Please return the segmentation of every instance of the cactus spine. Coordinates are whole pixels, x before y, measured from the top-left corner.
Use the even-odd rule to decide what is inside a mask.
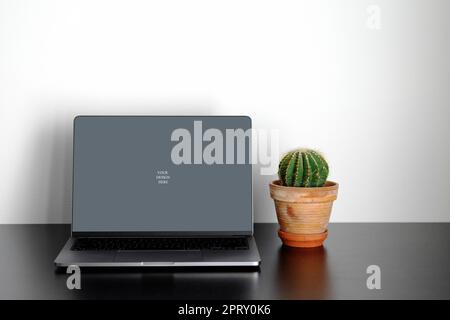
[[[308,149],[299,149],[288,153],[280,160],[278,175],[284,186],[295,187],[321,187],[325,184],[329,171],[328,165],[325,159],[316,151]]]

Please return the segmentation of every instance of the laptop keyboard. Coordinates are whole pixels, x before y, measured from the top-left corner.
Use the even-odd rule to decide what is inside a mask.
[[[247,238],[238,238],[78,238],[70,249],[75,251],[94,250],[102,251],[103,250],[246,250],[249,248]]]

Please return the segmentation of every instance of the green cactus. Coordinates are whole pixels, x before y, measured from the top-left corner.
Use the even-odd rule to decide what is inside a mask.
[[[299,149],[287,153],[280,161],[279,166],[278,174],[281,181],[284,186],[295,187],[321,187],[325,184],[329,171],[328,165],[325,159],[316,151],[308,149]]]

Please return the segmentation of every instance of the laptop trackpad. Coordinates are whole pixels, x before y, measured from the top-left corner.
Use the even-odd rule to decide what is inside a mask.
[[[201,251],[179,251],[175,250],[171,251],[119,251],[116,253],[115,260],[117,262],[169,262],[198,261],[202,261],[202,256]]]

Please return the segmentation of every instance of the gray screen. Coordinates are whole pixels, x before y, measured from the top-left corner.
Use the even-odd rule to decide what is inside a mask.
[[[190,117],[150,116],[80,116],[75,119],[74,130],[73,222],[72,229],[75,232],[216,232],[249,233],[252,229],[252,171],[249,159],[250,139],[246,139],[245,152],[246,160],[244,164],[226,164],[226,129],[251,129],[251,120],[247,117]],[[200,164],[194,164],[194,153],[207,147],[215,138],[202,142],[202,134],[210,128],[215,128],[223,132],[223,154],[224,164],[206,164],[203,158]],[[190,144],[192,164],[174,164],[171,156],[173,148],[181,142],[171,140],[173,131],[179,128],[187,129],[190,133]],[[202,127],[200,135],[194,129],[194,121]],[[176,154],[187,156],[188,148]],[[236,163],[238,151],[235,145],[234,157]],[[216,156],[217,148],[212,154]]]

